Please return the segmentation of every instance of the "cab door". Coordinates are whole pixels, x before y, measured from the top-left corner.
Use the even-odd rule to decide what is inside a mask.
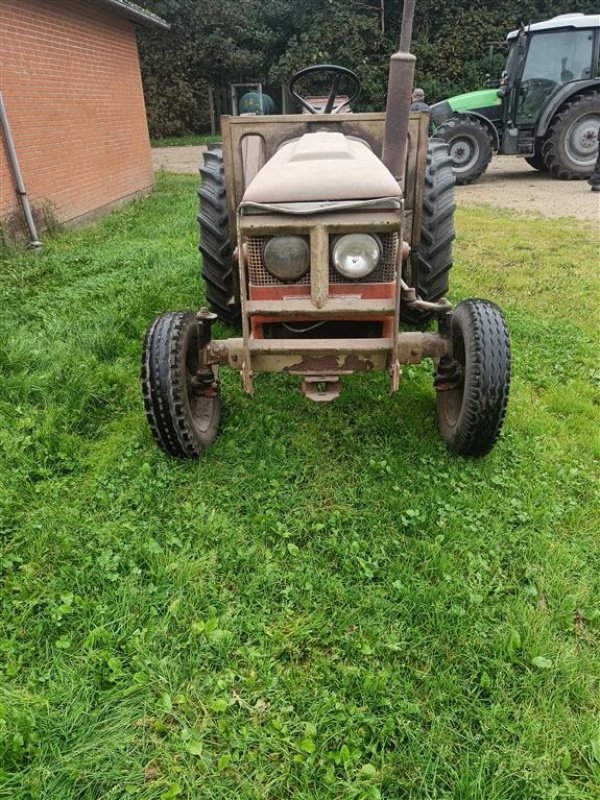
[[[528,34],[529,41],[521,75],[516,87],[516,105],[515,122],[519,128],[533,127],[550,98],[563,84],[575,81],[588,79],[593,76],[594,32],[589,29],[565,29],[536,32]]]

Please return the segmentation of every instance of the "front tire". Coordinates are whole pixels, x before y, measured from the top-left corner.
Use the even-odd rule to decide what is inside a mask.
[[[195,314],[187,312],[166,313],[155,320],[146,333],[143,350],[141,380],[146,416],[156,442],[168,455],[187,459],[198,458],[215,439],[218,433],[221,409],[220,393],[217,386],[211,396],[199,393],[198,384],[194,381],[198,368],[198,332]]]
[[[470,299],[460,303],[453,312],[452,325],[453,358],[441,360],[437,367],[436,378],[438,425],[442,437],[452,452],[463,456],[480,457],[487,454],[497,441],[506,415],[510,382],[511,359],[509,333],[502,312],[494,303],[479,299]]]
[[[582,180],[590,177],[593,171],[597,155],[598,131],[600,124],[600,93],[593,91],[588,93],[576,95],[563,105],[553,118],[547,131],[542,149],[542,157],[547,168],[552,175],[562,180]]]
[[[485,125],[477,119],[466,117],[452,117],[438,127],[435,135],[448,143],[456,182],[459,186],[471,183],[480,177],[486,170],[491,160],[493,152],[492,141],[490,133]]]

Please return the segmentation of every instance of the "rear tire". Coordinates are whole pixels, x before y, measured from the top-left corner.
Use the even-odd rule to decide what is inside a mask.
[[[234,262],[229,232],[228,215],[222,149],[222,145],[209,145],[209,149],[204,154],[204,164],[200,169],[202,180],[198,193],[201,201],[201,206],[198,218],[200,229],[200,239],[199,248],[202,254],[203,267],[202,272],[206,288],[206,297],[210,307],[222,321],[236,328],[240,327],[240,301],[235,272],[237,266]]]
[[[420,298],[434,303],[448,292],[449,276],[453,263],[453,242],[455,237],[454,216],[456,205],[454,195],[454,186],[455,182],[447,143],[436,138],[429,139],[423,198],[420,241],[410,254],[410,276],[405,276],[410,286],[415,288]],[[432,316],[431,312],[419,311],[402,305],[401,320],[422,326]]]
[[[505,418],[509,394],[511,359],[509,334],[502,312],[494,303],[479,299],[470,299],[460,303],[454,311],[452,321],[453,359],[442,359],[438,365],[436,376],[438,427],[451,452],[464,456],[479,457],[487,454],[497,441]]]
[[[204,396],[196,391],[192,380],[196,373],[198,364],[198,332],[195,314],[187,312],[166,313],[155,320],[146,333],[143,350],[141,380],[146,416],[156,442],[168,455],[188,459],[200,457],[204,451],[215,439],[218,433],[221,409],[220,393],[218,387],[214,396]]]
[[[582,180],[590,177],[593,171],[597,155],[598,137],[598,129],[600,125],[600,92],[592,91],[587,93],[576,95],[564,104],[553,118],[547,131],[542,149],[542,155],[546,167],[553,176],[565,180]]]
[[[485,124],[476,119],[468,117],[452,117],[438,127],[435,135],[448,143],[450,151],[456,183],[462,185],[471,183],[480,177],[486,170],[491,160],[493,152],[491,135]]]

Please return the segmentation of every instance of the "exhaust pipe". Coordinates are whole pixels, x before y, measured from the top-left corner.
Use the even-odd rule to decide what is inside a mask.
[[[416,58],[409,53],[412,36],[415,0],[404,0],[403,12],[399,47],[399,51],[391,56],[390,62],[382,161],[403,189],[404,188],[410,108]]]

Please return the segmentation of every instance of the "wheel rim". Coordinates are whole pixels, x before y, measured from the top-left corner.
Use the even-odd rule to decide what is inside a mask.
[[[450,154],[453,164],[453,170],[458,173],[463,173],[469,171],[476,163],[479,157],[480,150],[479,145],[475,138],[465,135],[453,139],[450,145]]]
[[[600,124],[600,114],[591,114],[582,117],[573,122],[567,133],[565,144],[566,153],[570,160],[579,166],[584,167],[593,167],[597,156],[598,138],[598,131]]]
[[[203,434],[209,430],[213,419],[218,398],[218,394],[211,397],[200,393],[196,379],[198,367],[197,332],[195,329],[188,339],[186,355],[186,368],[185,372],[186,392],[186,399],[189,407],[190,417],[194,428],[198,433]]]
[[[464,381],[466,357],[463,338],[455,332],[453,344],[453,353],[454,359],[459,366],[462,379],[460,386],[456,388],[442,391],[438,391],[438,398],[439,408],[444,418],[446,425],[450,428],[455,428],[459,420],[462,408],[464,396]]]

